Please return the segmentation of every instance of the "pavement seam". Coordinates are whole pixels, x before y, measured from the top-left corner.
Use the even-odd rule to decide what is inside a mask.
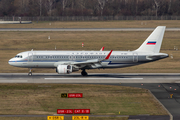
[[[172,115],[165,107],[154,95],[148,88],[149,93],[155,98],[162,107],[166,110],[170,117],[170,120],[173,120],[173,116]]]

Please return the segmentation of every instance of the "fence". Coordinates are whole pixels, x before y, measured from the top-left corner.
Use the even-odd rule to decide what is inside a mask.
[[[23,21],[98,21],[115,20],[180,20],[180,16],[156,16],[158,17],[154,16],[55,16],[49,17],[49,16],[47,17],[0,17],[0,21],[19,21],[21,19]]]

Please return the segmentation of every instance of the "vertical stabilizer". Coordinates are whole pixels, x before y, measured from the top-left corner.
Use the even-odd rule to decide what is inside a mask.
[[[150,52],[159,53],[161,46],[165,30],[166,26],[158,26],[149,36],[141,46],[136,50],[134,51],[145,52]]]

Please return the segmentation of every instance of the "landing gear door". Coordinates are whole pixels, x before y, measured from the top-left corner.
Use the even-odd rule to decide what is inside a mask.
[[[133,53],[133,62],[138,62],[138,53]]]
[[[33,53],[31,52],[29,53],[28,54],[28,62],[33,62]]]

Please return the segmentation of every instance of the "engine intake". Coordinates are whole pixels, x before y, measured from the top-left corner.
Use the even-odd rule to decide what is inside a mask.
[[[72,73],[72,66],[70,65],[59,65],[58,64],[57,69],[58,74],[67,74]]]

